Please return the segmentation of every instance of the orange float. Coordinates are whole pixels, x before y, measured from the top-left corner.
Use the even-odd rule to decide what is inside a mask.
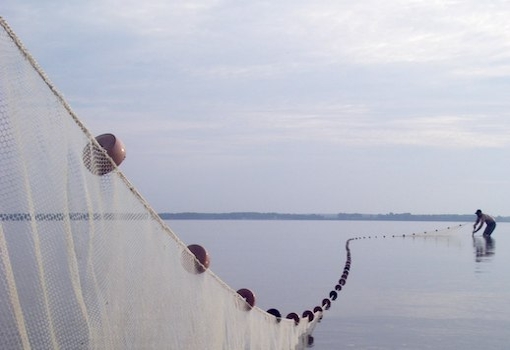
[[[121,140],[111,133],[96,136],[96,140],[100,147],[98,147],[96,143],[90,142],[83,150],[82,155],[82,159],[85,165],[90,172],[96,175],[102,176],[112,171],[115,167],[120,165],[126,157],[126,151],[124,145]],[[106,156],[104,151],[106,151]]]
[[[198,274],[205,272],[209,268],[210,264],[210,259],[208,254],[206,250],[202,246],[195,244],[191,244],[193,245],[188,245],[188,249],[193,255],[196,258],[191,262],[183,254],[183,259],[186,269],[190,272]],[[185,254],[188,252],[183,252]]]
[[[314,320],[314,316],[315,317],[313,312],[309,310],[307,310],[303,312],[302,317],[304,318],[308,318],[308,321],[311,322]]]
[[[286,317],[288,319],[294,320],[296,326],[297,325],[298,325],[300,321],[300,318],[298,314],[291,312],[293,313],[289,313]]]
[[[238,294],[243,298],[246,303],[245,304],[245,308],[247,311],[252,309],[254,307],[255,303],[255,296],[249,289],[243,288],[237,291]]]
[[[280,323],[281,321],[281,313],[276,309],[272,308],[268,310],[267,309],[267,313],[271,314],[271,315],[275,316],[277,323]]]
[[[200,273],[201,273],[208,269],[211,262],[210,258],[209,260],[209,255],[205,249],[205,248],[200,245],[196,244],[191,244],[187,247],[193,254],[197,260],[198,264],[195,264],[195,268],[199,274]]]

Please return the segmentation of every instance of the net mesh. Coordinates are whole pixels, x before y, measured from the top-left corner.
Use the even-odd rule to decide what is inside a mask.
[[[167,227],[127,180],[58,93],[3,19],[0,17],[0,309],[0,348],[79,349],[298,349],[306,346],[307,337],[319,319],[302,318],[297,325],[294,320],[284,319],[280,322],[272,315],[256,307],[248,308],[244,299],[209,270],[197,274],[196,260],[183,242]]]

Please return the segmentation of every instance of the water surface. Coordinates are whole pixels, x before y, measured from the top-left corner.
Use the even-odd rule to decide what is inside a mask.
[[[458,227],[459,223],[431,222],[339,221],[190,221],[174,220],[167,223],[186,244],[198,243],[206,247],[211,257],[211,269],[234,289],[249,288],[257,295],[257,306],[263,309],[277,308],[285,315],[291,312],[301,313],[321,303],[338,282],[346,260],[345,241],[350,238],[360,238],[350,242],[352,258],[351,270],[346,284],[314,332],[315,349],[505,349],[510,342],[510,277],[507,272],[510,261],[510,224],[500,223],[489,242],[480,236],[471,237],[471,223]]]

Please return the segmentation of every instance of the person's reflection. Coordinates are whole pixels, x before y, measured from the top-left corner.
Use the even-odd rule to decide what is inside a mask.
[[[484,236],[482,237],[473,237],[473,245],[475,249],[475,261],[478,262],[486,261],[492,257],[495,253],[495,240],[489,236]]]

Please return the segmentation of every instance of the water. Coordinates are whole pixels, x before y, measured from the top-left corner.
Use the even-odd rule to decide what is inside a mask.
[[[186,244],[196,243],[205,246],[211,257],[211,269],[234,289],[249,288],[257,295],[256,305],[263,309],[277,308],[285,315],[291,312],[300,313],[321,304],[322,298],[327,298],[341,276],[346,258],[345,243],[348,238],[361,238],[350,242],[352,267],[346,284],[314,332],[315,349],[505,349],[510,340],[510,276],[507,271],[510,264],[510,223],[499,223],[490,242],[479,236],[471,237],[471,222],[459,228],[458,223],[432,222],[314,221],[177,221],[167,221],[170,226]],[[435,232],[449,226],[453,229]]]

